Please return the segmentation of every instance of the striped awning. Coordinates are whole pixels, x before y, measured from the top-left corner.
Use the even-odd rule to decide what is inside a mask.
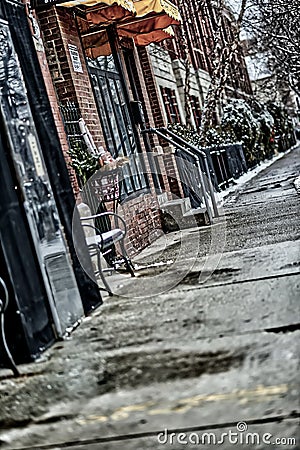
[[[62,6],[70,8],[71,7],[78,7],[82,6],[87,7],[99,6],[100,7],[115,6],[119,6],[132,13],[133,14],[135,14],[136,10],[134,4],[132,0],[69,0],[59,4],[58,6]]]
[[[94,58],[103,55],[108,55],[110,51],[106,30],[108,26],[114,24],[115,28],[120,40],[125,39],[132,38],[137,46],[145,46],[151,43],[158,42],[173,37],[174,33],[171,26],[181,24],[181,17],[178,8],[169,0],[74,0],[69,0],[59,5],[66,7],[75,7],[80,9],[80,14],[78,18],[79,27],[81,32],[82,40],[87,56]]]
[[[129,25],[131,29],[135,29],[140,32],[144,32],[143,27],[147,20],[157,17],[161,18],[159,21],[160,25],[156,28],[163,29],[173,24],[178,25],[181,21],[180,13],[177,7],[172,4],[169,0],[140,0],[132,2],[132,8],[129,9],[130,5],[128,3],[126,10],[131,12],[131,15],[126,15],[126,19],[127,25]],[[95,25],[108,24],[113,22],[117,23],[124,19],[125,15],[121,17],[114,12],[114,7],[117,3],[112,0],[107,0],[111,2],[111,8],[103,7],[105,6],[98,2],[98,7],[86,9],[86,18],[90,23]],[[85,1],[94,2],[97,0],[72,0],[71,3],[79,1]],[[117,6],[122,6],[119,2]]]
[[[104,7],[111,6],[119,6],[132,13],[132,15],[138,18],[143,17],[148,15],[164,13],[170,16],[175,20],[180,22],[181,20],[180,14],[178,8],[174,5],[168,0],[68,0],[58,4],[58,6],[69,7],[78,7],[82,6],[86,8],[95,7],[99,6],[100,9]]]
[[[138,0],[134,2],[134,6],[136,10],[136,17],[139,18],[155,14],[162,14],[160,13],[167,14],[171,18],[180,23],[181,19],[179,11],[177,7],[168,0]]]

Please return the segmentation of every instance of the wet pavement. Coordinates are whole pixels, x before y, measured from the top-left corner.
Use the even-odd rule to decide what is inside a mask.
[[[104,305],[77,328],[67,340],[58,343],[44,354],[40,362],[21,366],[22,378],[14,379],[7,370],[0,370],[0,447],[4,449],[117,449],[209,448],[215,445],[225,449],[240,448],[266,449],[271,445],[277,449],[300,449],[299,418],[300,258],[299,195],[293,183],[300,173],[300,149],[297,148],[270,166],[227,198],[222,215],[212,227],[194,228],[163,236],[136,258],[137,278],[119,274],[109,277],[116,296],[105,298]]]

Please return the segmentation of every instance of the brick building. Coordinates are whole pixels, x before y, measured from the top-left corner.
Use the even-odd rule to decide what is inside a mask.
[[[151,242],[162,227],[160,211],[160,203],[183,196],[172,147],[152,134],[141,133],[142,128],[159,128],[170,122],[185,122],[185,75],[181,62],[187,57],[182,51],[182,38],[181,23],[188,42],[187,55],[191,64],[190,87],[190,101],[193,113],[192,125],[199,127],[202,105],[209,85],[212,66],[209,50],[212,46],[211,38],[215,24],[215,14],[208,1],[201,11],[195,11],[196,5],[192,0],[184,2],[180,9],[168,0],[68,0],[31,0],[33,31],[40,60],[75,194],[79,191],[78,182],[72,169],[68,148],[79,129],[72,128],[71,118],[83,118],[94,141],[96,147],[103,146],[115,157],[126,155],[131,160],[125,170],[126,181],[123,185],[123,195],[121,204],[129,229],[129,253],[134,254]],[[232,74],[227,88],[228,94],[240,95],[249,94],[251,90],[242,54],[233,61]],[[226,40],[226,33],[230,33],[234,22],[227,10],[223,18],[222,37]],[[69,111],[69,115],[62,120],[62,113]]]
[[[188,94],[191,111],[190,123],[197,130],[200,125],[202,105],[207,93],[214,70],[214,51],[215,39],[219,38],[220,54],[225,49],[226,45],[234,40],[234,30],[236,26],[236,20],[230,9],[224,7],[221,16],[216,9],[213,2],[209,0],[198,2],[194,0],[177,1],[182,18],[182,26],[176,29],[174,39],[166,41],[159,45],[150,45],[149,52],[159,88],[159,93],[162,101],[165,106],[164,111],[165,118],[169,123],[180,122],[186,123],[186,98]],[[251,84],[249,78],[242,47],[240,44],[230,64],[225,94],[227,97],[244,98],[252,94]],[[187,82],[186,73],[186,63],[189,63],[189,88],[186,94],[186,87]],[[215,36],[218,29],[219,36]]]
[[[31,21],[34,25],[33,33],[39,44],[36,46],[69,170],[75,194],[79,191],[78,184],[72,168],[68,147],[72,142],[72,127],[66,127],[69,117],[62,117],[64,112],[71,106],[76,117],[82,117],[92,136],[96,147],[103,146],[111,152],[114,157],[128,156],[130,161],[126,169],[122,208],[128,224],[130,246],[129,253],[135,253],[155,239],[155,230],[161,230],[161,220],[157,195],[166,192],[169,198],[178,193],[176,170],[171,152],[162,157],[160,143],[155,136],[146,136],[141,134],[141,117],[139,113],[139,104],[143,104],[144,126],[148,127],[164,125],[163,113],[149,56],[144,46],[150,42],[156,42],[171,36],[168,26],[179,25],[180,19],[177,8],[167,0],[142,1],[134,2],[123,0],[116,1],[106,0],[101,2],[90,0],[84,1],[54,2],[32,1]],[[137,158],[130,157],[137,154]]]

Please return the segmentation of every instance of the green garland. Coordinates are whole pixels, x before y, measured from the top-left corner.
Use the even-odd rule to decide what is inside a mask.
[[[88,152],[88,150],[81,145],[81,142],[77,142],[70,150],[69,153],[72,161],[70,165],[75,171],[78,178],[81,189],[85,185],[89,178],[100,168],[99,161],[99,155],[95,155]]]

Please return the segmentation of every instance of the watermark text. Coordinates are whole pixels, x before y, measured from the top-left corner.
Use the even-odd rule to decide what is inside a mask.
[[[228,432],[223,432],[219,435],[213,432],[205,432],[201,433],[191,432],[187,433],[183,432],[178,433],[170,432],[166,429],[157,435],[158,443],[162,445],[168,444],[169,445],[221,445],[227,443],[234,445],[259,445],[263,444],[267,445],[296,446],[296,439],[291,437],[275,437],[270,433],[260,433],[248,431],[248,424],[245,422],[239,422],[234,430],[229,429]]]

